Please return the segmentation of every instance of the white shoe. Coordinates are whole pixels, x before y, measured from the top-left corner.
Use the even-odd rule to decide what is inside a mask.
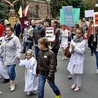
[[[10,86],[11,84],[10,89],[11,92],[15,90],[15,86],[14,81],[10,81]]]
[[[71,87],[72,91],[73,90],[76,88],[76,84],[73,84]]]
[[[77,87],[73,90],[76,92],[78,92],[80,89],[81,88]]]
[[[64,57],[61,59],[64,60]]]
[[[68,58],[64,57],[63,56],[62,60],[66,60]]]
[[[98,74],[98,68],[96,71],[96,74]]]
[[[27,92],[27,94],[26,92],[27,96],[31,95],[31,92]]]
[[[33,94],[37,94],[38,92],[39,91],[35,90],[34,89]]]

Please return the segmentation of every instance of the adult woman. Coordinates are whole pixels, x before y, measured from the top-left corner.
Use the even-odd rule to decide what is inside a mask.
[[[0,54],[2,55],[3,59],[4,65],[7,65],[9,77],[10,77],[10,91],[14,91],[15,89],[15,81],[16,75],[15,68],[17,61],[20,57],[21,49],[20,41],[19,41],[18,37],[17,37],[13,34],[13,30],[11,26],[6,26],[5,29],[6,35],[3,40],[1,46]]]

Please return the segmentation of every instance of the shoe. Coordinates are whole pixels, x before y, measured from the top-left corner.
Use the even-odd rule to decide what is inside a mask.
[[[64,57],[63,56],[62,60],[66,60],[68,58]]]
[[[96,71],[96,74],[98,74],[98,68]]]
[[[64,60],[64,57],[61,59]]]
[[[61,93],[60,95],[56,95],[55,98],[61,98]]]
[[[31,95],[31,92],[27,92],[26,94],[27,96]]]
[[[77,87],[73,90],[76,92],[78,92],[80,89],[81,88]]]
[[[31,93],[36,94],[39,92],[36,90],[35,90]]]
[[[10,82],[10,79],[4,79],[3,83],[7,83]]]
[[[72,79],[72,76],[70,75],[69,74],[68,79]]]
[[[76,84],[73,84],[71,87],[72,91],[73,90],[76,88]]]

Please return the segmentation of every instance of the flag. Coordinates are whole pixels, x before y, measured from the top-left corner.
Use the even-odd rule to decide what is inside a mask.
[[[18,11],[19,16],[20,15],[21,18],[22,16],[22,8],[21,5]]]
[[[30,26],[29,22],[28,17],[21,17],[23,18],[19,18],[20,22],[21,22],[22,28],[26,28]]]
[[[28,16],[27,11],[28,13],[29,4],[23,11],[23,13],[25,17]]]

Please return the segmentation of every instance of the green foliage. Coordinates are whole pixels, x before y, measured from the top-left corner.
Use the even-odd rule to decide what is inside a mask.
[[[5,13],[8,13],[8,9],[6,5],[1,2],[1,0],[0,1],[0,22],[4,22],[2,21],[7,18],[7,14]]]
[[[51,12],[51,13],[54,18],[58,16],[59,16],[60,10],[62,7],[63,6],[68,6],[66,5],[71,6],[73,6],[73,8],[80,8],[80,17],[84,17],[85,13],[84,15],[85,10],[91,9],[93,5],[93,2],[89,2],[89,0],[51,0],[50,4]],[[57,2],[54,2],[55,1]]]
[[[63,7],[61,6],[66,6],[68,4],[63,0],[51,0],[50,5],[51,13],[54,18],[57,16],[59,16],[60,12],[59,14],[61,8]]]

